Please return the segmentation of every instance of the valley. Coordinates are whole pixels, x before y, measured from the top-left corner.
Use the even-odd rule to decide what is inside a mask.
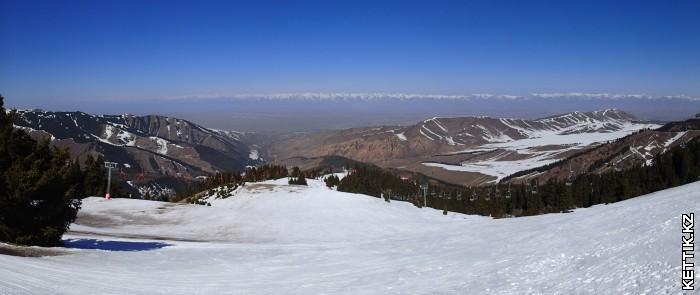
[[[480,117],[446,118],[431,118],[410,126],[386,126],[348,129],[296,136],[274,143],[267,151],[267,158],[280,164],[292,163],[300,165],[315,158],[336,155],[389,168],[420,173],[450,183],[467,186],[475,186],[495,183],[505,177],[518,172],[557,162],[570,156],[642,130],[659,128],[660,124],[639,121],[631,115],[616,109],[588,112],[575,112],[533,120]]]
[[[694,130],[655,130],[663,125],[658,122],[644,122],[616,108],[591,112],[575,112],[531,120],[482,117],[431,118],[409,126],[382,126],[275,135],[210,129],[185,120],[162,116],[94,115],[78,112],[20,111],[15,125],[37,138],[49,139],[54,146],[70,148],[73,157],[101,154],[107,161],[118,162],[118,177],[141,195],[172,194],[173,190],[183,188],[197,178],[224,171],[242,171],[245,167],[267,162],[289,166],[298,166],[305,170],[318,168],[325,158],[335,156],[409,173],[419,173],[444,182],[464,186],[476,186],[493,184],[506,178],[520,181],[531,178],[534,174],[524,175],[522,171],[543,170],[540,167],[566,160],[566,164],[548,173],[538,174],[536,178],[543,181],[553,177],[563,179],[571,174],[594,173],[649,163],[655,156],[674,146],[695,138],[699,133]],[[624,137],[623,143],[614,143]]]
[[[0,197],[0,295],[317,294],[340,295],[483,295],[695,294],[700,280],[694,222],[700,203],[700,1],[116,1],[0,0]]]

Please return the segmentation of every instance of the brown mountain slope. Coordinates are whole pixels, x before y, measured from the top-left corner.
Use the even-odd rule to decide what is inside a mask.
[[[683,144],[700,136],[700,125],[694,124],[695,119],[679,122],[671,122],[655,130],[644,130],[620,139],[574,155],[551,165],[523,171],[506,178],[506,181],[517,182],[536,179],[542,183],[551,179],[557,179],[561,181],[586,173],[603,173],[611,171],[626,169],[636,165],[649,165],[653,163],[654,157],[665,152],[674,147]]]
[[[273,143],[266,151],[267,158],[275,162],[285,164],[293,162],[299,164],[300,159],[311,159],[325,156],[338,155],[358,161],[372,163],[383,167],[403,169],[422,173],[449,182],[465,185],[476,185],[494,181],[508,174],[502,171],[485,172],[478,168],[484,162],[494,163],[498,165],[527,160],[535,163],[547,163],[562,159],[576,152],[594,147],[602,142],[620,137],[643,128],[657,128],[657,125],[636,122],[634,117],[619,110],[612,109],[592,112],[575,112],[534,120],[493,118],[487,117],[433,118],[422,121],[410,126],[386,126],[348,129],[298,135]],[[519,170],[532,168],[528,166]]]
[[[34,110],[30,111],[19,111],[14,125],[28,132],[33,136],[50,139],[53,145],[61,147],[70,147],[73,157],[82,157],[87,154],[102,154],[107,161],[117,162],[119,173],[133,179],[134,175],[143,173],[146,179],[167,176],[189,178],[222,170],[242,170],[244,166],[255,162],[248,157],[251,151],[244,133],[231,132],[209,129],[188,121],[169,117],[151,115],[145,116],[119,115],[92,115],[81,112],[49,112]]]

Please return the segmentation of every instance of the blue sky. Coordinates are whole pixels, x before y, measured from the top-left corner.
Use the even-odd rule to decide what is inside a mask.
[[[700,96],[700,1],[344,1],[340,2],[322,1],[221,1],[0,1],[0,91],[11,106],[79,109],[85,102],[118,101],[248,93],[308,92],[386,92],[452,94],[489,93],[518,95],[536,92],[594,92]]]

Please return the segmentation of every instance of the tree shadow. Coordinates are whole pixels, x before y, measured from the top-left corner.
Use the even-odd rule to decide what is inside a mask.
[[[64,247],[68,248],[83,249],[94,249],[112,251],[145,251],[163,248],[172,245],[167,243],[157,242],[141,242],[119,241],[110,241],[94,239],[65,239],[63,241]]]

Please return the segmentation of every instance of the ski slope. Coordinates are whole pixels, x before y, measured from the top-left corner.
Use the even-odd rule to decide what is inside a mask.
[[[128,243],[140,251],[111,251],[96,249],[60,249],[64,255],[39,257],[0,256],[0,294],[384,294],[680,294],[681,214],[700,210],[700,182],[690,184],[618,203],[576,210],[572,213],[495,220],[491,218],[450,213],[446,216],[434,209],[420,209],[403,202],[386,203],[378,198],[339,192],[326,188],[321,180],[309,180],[309,187],[286,185],[286,179],[246,185],[225,199],[210,199],[212,206],[174,204],[140,200],[87,198],[77,221],[65,237],[69,244],[83,248],[108,248]]]

